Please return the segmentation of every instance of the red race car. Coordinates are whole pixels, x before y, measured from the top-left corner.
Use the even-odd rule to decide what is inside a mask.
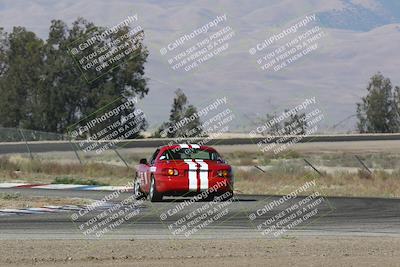
[[[134,183],[134,194],[137,199],[148,196],[149,200],[153,202],[162,200],[163,196],[191,196],[200,194],[210,200],[217,196],[222,196],[226,199],[233,197],[233,175],[231,166],[224,161],[214,148],[206,146],[201,146],[194,144],[179,144],[175,145],[158,147],[152,156],[149,162],[145,159],[141,159],[136,171],[136,177]]]

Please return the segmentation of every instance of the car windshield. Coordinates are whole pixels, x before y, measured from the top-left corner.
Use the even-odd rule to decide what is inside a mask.
[[[173,149],[165,151],[160,158],[160,160],[176,160],[193,159],[212,160],[216,161],[218,160],[222,161],[222,159],[218,153],[214,151],[207,150],[201,149],[186,148],[182,148],[180,149]]]

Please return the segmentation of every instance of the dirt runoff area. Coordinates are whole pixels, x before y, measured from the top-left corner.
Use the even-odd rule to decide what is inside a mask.
[[[38,208],[51,205],[59,206],[68,205],[87,205],[92,203],[93,201],[88,199],[76,198],[53,198],[32,196],[30,197],[24,196],[18,193],[0,193],[0,208],[22,209],[25,208]],[[1,223],[0,226],[1,228]]]
[[[216,266],[339,266],[400,266],[400,238],[382,237],[299,237],[297,238],[272,239],[214,240],[78,240],[1,240],[0,245],[0,266],[83,266],[87,267],[96,266]]]

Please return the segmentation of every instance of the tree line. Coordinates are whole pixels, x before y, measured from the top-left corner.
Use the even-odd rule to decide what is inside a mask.
[[[371,77],[370,81],[366,89],[368,94],[362,98],[360,103],[357,103],[356,113],[358,119],[357,128],[360,133],[396,133],[400,131],[400,86],[393,86],[389,78],[384,77],[380,72]]]
[[[82,18],[79,18],[69,26],[61,20],[52,20],[47,39],[43,40],[34,33],[23,27],[14,27],[10,33],[5,32],[3,28],[0,28],[0,126],[5,127],[13,127],[59,133],[65,133],[69,127],[100,108],[114,101],[119,97],[122,104],[128,98],[136,96],[143,98],[149,91],[144,65],[148,56],[148,49],[144,46],[140,46],[133,56],[115,68],[89,83],[83,77],[81,72],[68,52],[68,47],[78,39],[85,39],[93,32],[100,32],[106,30]],[[134,110],[126,110],[119,116],[124,116]],[[126,27],[120,34],[128,31],[130,27]],[[146,129],[147,123],[143,123],[142,129]],[[96,73],[88,73],[94,77]]]

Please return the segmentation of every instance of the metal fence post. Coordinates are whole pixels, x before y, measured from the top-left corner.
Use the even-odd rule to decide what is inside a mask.
[[[323,174],[311,164],[308,160],[304,159],[303,159],[309,166],[321,176],[323,176]]]
[[[125,160],[119,153],[116,149],[113,149],[118,156],[124,163],[128,169],[130,168],[126,161]]]
[[[19,130],[20,133],[26,145],[28,151],[30,155],[31,160],[32,160],[34,159],[31,151],[26,138],[25,139],[25,135],[24,135],[22,130],[20,129],[16,129]]]
[[[82,165],[82,162],[80,157],[71,141],[71,139],[68,139],[69,142],[75,154],[81,165]]]
[[[365,164],[356,154],[355,157],[359,162],[369,173],[370,175],[374,174],[372,172]]]

